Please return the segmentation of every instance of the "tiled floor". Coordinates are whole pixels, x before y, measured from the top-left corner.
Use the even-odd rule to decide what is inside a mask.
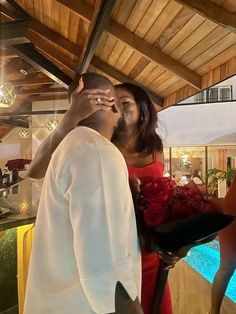
[[[172,298],[173,310],[173,314],[206,314],[208,310],[209,312],[210,306],[211,284],[203,277],[196,271],[190,267],[187,263],[183,261],[179,261],[173,270],[170,271],[169,277],[169,281],[171,290]],[[236,304],[226,297],[225,298],[222,308],[221,314],[236,314]]]

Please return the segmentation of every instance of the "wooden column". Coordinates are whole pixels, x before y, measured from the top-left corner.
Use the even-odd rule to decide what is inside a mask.
[[[218,149],[218,167],[216,167],[222,170],[226,171],[227,167],[227,159],[226,161],[227,155],[227,149]]]

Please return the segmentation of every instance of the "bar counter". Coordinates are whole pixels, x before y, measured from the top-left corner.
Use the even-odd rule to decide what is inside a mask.
[[[9,211],[4,214],[0,214],[0,231],[12,228],[29,224],[34,223],[36,216],[40,194],[41,189],[42,181],[34,180],[27,178],[20,182],[5,189],[0,189],[0,207],[5,211]]]
[[[29,262],[31,250],[34,231],[34,226],[40,195],[42,184],[42,180],[35,180],[27,178],[22,181],[7,188],[0,188],[0,207],[2,211],[0,215],[0,287],[1,291],[0,304],[0,313],[22,314],[24,301]]]

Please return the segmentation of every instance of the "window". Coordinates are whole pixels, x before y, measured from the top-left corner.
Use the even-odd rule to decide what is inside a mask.
[[[221,87],[214,88],[210,88],[208,91],[208,98],[209,102],[227,101],[231,100],[231,86],[219,86]]]
[[[218,100],[218,88],[213,88],[209,89],[209,102],[217,102]]]
[[[196,103],[204,103],[205,101],[205,92],[203,91],[195,95],[194,99]]]
[[[183,185],[187,183],[193,176],[197,172],[204,182],[205,160],[205,147],[171,147],[171,171],[172,176],[178,184]]]
[[[213,87],[209,89],[202,91],[198,93],[194,96],[194,102],[197,103],[215,102],[228,101],[232,100],[232,86],[221,86],[217,87]]]
[[[226,101],[231,100],[231,88],[229,87],[223,87],[221,88],[220,89],[220,99],[218,100],[222,101]]]

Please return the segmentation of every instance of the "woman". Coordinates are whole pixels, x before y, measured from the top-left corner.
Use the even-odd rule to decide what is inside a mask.
[[[163,157],[163,148],[161,140],[156,133],[157,117],[155,109],[150,99],[147,94],[142,88],[133,84],[126,83],[115,86],[118,103],[123,110],[125,123],[123,127],[116,131],[113,137],[113,141],[123,155],[127,163],[131,184],[136,176],[142,181],[151,177],[162,177],[164,168]],[[79,86],[72,96],[72,104],[70,108],[64,116],[60,126],[45,141],[40,147],[31,166],[30,172],[30,176],[36,178],[44,177],[51,155],[64,136],[82,120],[97,110],[110,110],[112,103],[108,93],[101,90],[95,90],[90,93],[93,97],[90,102],[90,108],[83,108],[83,100],[85,96],[80,93],[83,87],[81,80]],[[156,254],[147,254],[142,251],[142,265],[143,269],[142,288],[142,305],[145,314],[151,314],[154,291],[157,274],[160,263],[160,257]],[[161,314],[172,314],[170,293],[167,285],[163,300]],[[168,264],[172,265],[176,260],[167,254],[163,257]],[[102,99],[102,103],[96,104],[95,99]]]
[[[141,87],[129,83],[126,83],[115,86],[117,99],[123,111],[125,122],[125,128],[116,130],[112,140],[123,155],[126,161],[128,169],[131,187],[136,177],[142,181],[149,180],[149,178],[163,177],[164,165],[163,146],[160,137],[156,134],[157,120],[157,116],[155,108],[146,92]],[[158,254],[152,253],[145,253],[142,249],[142,298],[141,303],[145,314],[151,313],[155,286],[158,269],[160,265],[160,258]],[[168,285],[167,285],[163,300],[161,313],[172,313],[170,293]]]

